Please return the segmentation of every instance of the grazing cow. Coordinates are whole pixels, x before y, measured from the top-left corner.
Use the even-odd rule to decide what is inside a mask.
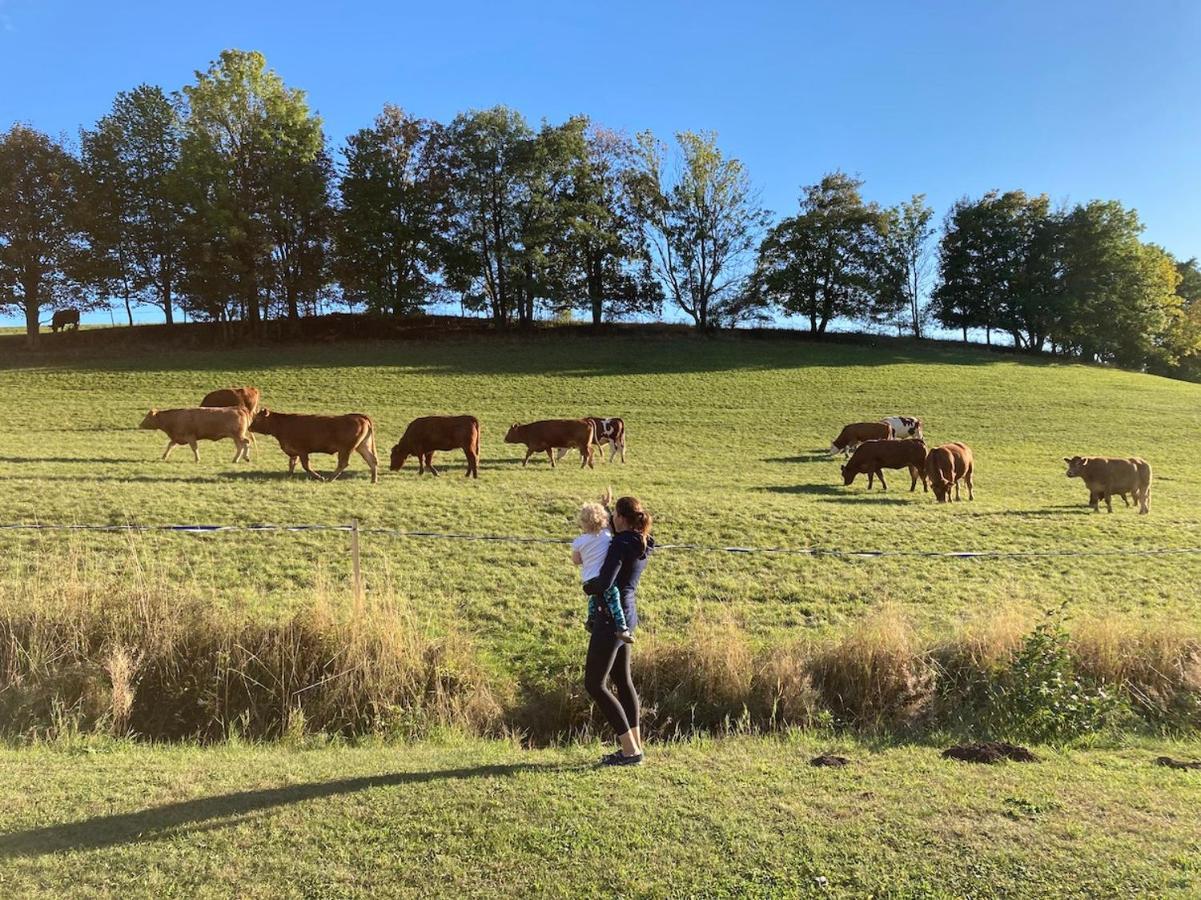
[[[911,492],[915,490],[919,477],[923,485],[924,491],[928,491],[927,477],[925,472],[926,446],[922,440],[869,440],[860,444],[849,461],[841,467],[845,485],[851,485],[858,474],[866,473],[868,477],[868,490],[872,488],[873,476],[879,479],[883,489],[888,490],[883,473],[883,468],[896,469],[908,468],[911,478]]]
[[[69,325],[74,330],[78,330],[80,322],[80,314],[78,309],[65,309],[63,310],[56,310],[53,314],[51,324],[51,331],[56,333],[67,328]]]
[[[260,392],[258,388],[248,386],[246,387],[219,389],[206,394],[200,403],[201,407],[217,407],[240,406],[246,409],[252,417],[257,413],[259,408]]]
[[[1152,472],[1150,465],[1140,458],[1082,457],[1077,456],[1063,459],[1067,466],[1067,477],[1081,477],[1090,493],[1089,506],[1099,513],[1099,502],[1104,499],[1108,512],[1113,513],[1111,499],[1114,494],[1122,496],[1124,501],[1126,492],[1131,493],[1139,507],[1139,514],[1149,513]]]
[[[309,456],[314,453],[338,454],[337,468],[329,480],[335,480],[347,468],[351,452],[358,452],[370,467],[372,483],[378,483],[378,462],[375,450],[374,426],[370,417],[364,414],[353,413],[342,415],[313,415],[277,413],[263,407],[257,414],[250,425],[252,432],[276,436],[282,450],[289,458],[289,474],[293,474],[297,458],[305,471],[317,480],[326,480],[310,468]]]
[[[951,487],[954,487],[954,501],[960,501],[960,485],[961,480],[968,487],[968,500],[974,500],[973,482],[974,466],[972,451],[964,444],[957,442],[951,442],[930,450],[926,458],[926,475],[939,503],[950,502]]]
[[[863,422],[846,425],[841,431],[837,438],[833,442],[830,449],[831,456],[840,452],[848,456],[863,442],[869,440],[885,440],[894,438],[893,427],[887,422]]]
[[[243,459],[249,461],[250,444],[248,431],[251,421],[250,415],[242,407],[223,407],[219,408],[190,408],[161,410],[151,409],[140,424],[139,428],[161,430],[169,436],[169,442],[161,459],[166,460],[176,445],[188,445],[192,449],[195,461],[199,461],[197,441],[231,438],[238,447],[233,462]]]
[[[600,417],[585,417],[592,423],[594,432],[594,443],[602,448],[607,444],[611,445],[610,455],[607,461],[612,462],[616,455],[620,452],[623,465],[626,461],[625,427],[623,418],[615,417],[606,418]],[[561,460],[569,452],[570,448],[560,448],[556,454],[556,459]],[[602,449],[602,459],[604,458]]]
[[[472,415],[456,416],[430,416],[417,418],[409,424],[399,442],[392,448],[390,467],[392,471],[400,470],[409,455],[416,456],[419,462],[419,475],[424,473],[426,467],[435,477],[439,474],[433,465],[433,452],[462,449],[467,457],[467,477],[478,478],[479,444],[480,429],[478,420]]]
[[[919,440],[924,440],[921,419],[905,416],[886,417],[880,421],[890,424],[893,429],[895,439],[915,438]]]
[[[559,419],[538,421],[526,424],[513,424],[506,434],[505,443],[526,443],[527,449],[522,465],[526,465],[530,456],[536,452],[546,452],[552,468],[555,467],[555,449],[564,447],[577,449],[581,455],[581,467],[593,467],[593,425],[589,419]]]

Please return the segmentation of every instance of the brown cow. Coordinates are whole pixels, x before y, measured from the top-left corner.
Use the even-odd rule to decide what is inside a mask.
[[[830,454],[834,455],[840,452],[847,456],[856,449],[860,443],[869,440],[885,440],[894,438],[894,432],[892,426],[886,422],[861,422],[844,426],[837,438],[833,442],[830,449]]]
[[[69,327],[77,331],[80,324],[80,313],[78,309],[55,310],[52,316],[51,326],[51,331],[56,333],[61,330],[64,331]]]
[[[206,394],[200,403],[201,407],[219,407],[240,406],[246,409],[252,417],[256,414],[259,408],[260,390],[254,387],[247,386],[246,387],[219,389]]]
[[[911,478],[911,492],[915,490],[919,477],[925,491],[929,491],[925,472],[926,446],[921,440],[871,440],[861,443],[848,462],[841,467],[845,485],[851,485],[858,474],[866,473],[868,477],[868,490],[872,487],[873,476],[877,477],[885,491],[887,487],[883,473],[883,468],[896,469],[908,468]]]
[[[926,458],[926,475],[939,503],[950,502],[951,487],[954,486],[955,502],[960,500],[960,481],[966,484],[968,491],[968,500],[974,500],[973,482],[974,466],[972,451],[965,445],[959,442],[951,442],[930,450]]]
[[[249,461],[249,446],[248,428],[251,422],[250,415],[241,407],[224,407],[220,408],[189,408],[162,410],[151,409],[140,423],[140,428],[162,430],[169,436],[169,442],[161,459],[166,460],[176,445],[186,445],[191,446],[195,461],[199,461],[197,441],[231,438],[238,447],[233,462],[243,459]]]
[[[467,457],[467,477],[478,477],[480,427],[477,418],[467,415],[457,416],[430,416],[417,418],[409,424],[399,442],[392,448],[390,470],[395,471],[400,470],[409,455],[417,456],[419,463],[419,475],[424,473],[426,467],[435,477],[439,474],[432,462],[434,452],[462,449]]]
[[[593,443],[602,448],[602,460],[604,460],[603,448],[607,443],[611,447],[608,462],[612,462],[619,452],[624,465],[626,461],[625,427],[623,418],[617,417],[591,417],[585,417],[593,424]],[[560,448],[556,454],[556,459],[561,461],[571,448]]]
[[[305,472],[318,480],[326,480],[310,468],[309,455],[315,453],[338,454],[337,468],[329,480],[334,480],[347,468],[351,452],[358,452],[370,467],[372,483],[378,483],[378,462],[375,450],[374,426],[370,417],[364,414],[353,413],[342,415],[313,415],[277,413],[263,407],[254,418],[250,427],[253,432],[276,436],[282,450],[289,458],[289,473],[293,474],[298,457]]]
[[[1081,477],[1090,492],[1090,507],[1099,513],[1099,502],[1104,499],[1108,511],[1112,513],[1112,496],[1116,494],[1122,496],[1124,501],[1126,492],[1131,493],[1138,504],[1140,515],[1149,512],[1152,471],[1150,465],[1142,458],[1081,457],[1076,456],[1071,458],[1063,458],[1067,466],[1066,477]]]
[[[592,446],[594,434],[592,423],[587,419],[559,419],[538,421],[526,424],[513,424],[508,431],[504,440],[508,443],[523,443],[527,445],[527,451],[523,460],[523,468],[534,452],[546,452],[552,468],[556,466],[554,450],[562,447],[575,448],[581,453],[581,467],[593,467],[593,453]]]

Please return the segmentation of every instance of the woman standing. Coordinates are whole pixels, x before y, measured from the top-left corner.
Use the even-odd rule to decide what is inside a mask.
[[[639,765],[643,760],[639,720],[640,702],[631,677],[631,644],[623,640],[607,608],[602,603],[592,627],[585,665],[585,687],[616,733],[621,749],[602,758],[602,765]],[[652,520],[636,497],[622,497],[617,501],[611,516],[613,537],[599,574],[584,584],[584,592],[592,596],[602,595],[614,585],[618,588],[627,627],[631,633],[637,626],[636,589],[655,542],[650,535]],[[611,675],[615,683],[616,696],[606,686]],[[611,494],[606,493],[605,505],[608,509]]]

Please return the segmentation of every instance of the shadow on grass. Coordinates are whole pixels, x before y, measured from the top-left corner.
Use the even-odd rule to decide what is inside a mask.
[[[372,789],[458,780],[511,777],[523,772],[553,772],[582,771],[583,767],[527,764],[523,763],[420,772],[395,773],[240,792],[185,801],[128,813],[99,816],[80,821],[15,832],[0,836],[0,857],[35,856],[61,852],[98,850],[116,846],[178,837],[189,833],[236,825],[253,813],[307,801],[350,794]]]
[[[11,456],[0,456],[0,463],[69,463],[90,464],[137,463],[146,461],[146,457],[122,457],[118,458],[110,457],[33,457]]]
[[[790,457],[780,457],[764,458],[762,461],[766,463],[801,463],[824,462],[834,462],[838,457],[832,456],[827,452],[823,450],[806,452]]]

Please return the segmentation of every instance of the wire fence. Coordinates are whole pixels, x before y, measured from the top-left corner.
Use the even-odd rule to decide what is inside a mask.
[[[522,544],[569,545],[570,539],[558,537],[486,534],[429,530],[414,530],[380,527],[365,527],[356,522],[313,524],[80,524],[16,523],[0,524],[0,531],[151,532],[171,532],[203,535],[236,532],[340,532],[407,539]],[[979,549],[973,550],[869,549],[850,549],[809,546],[802,547],[715,545],[692,543],[657,543],[656,551],[862,559],[899,557],[965,559],[1030,559],[1084,557],[1145,557],[1201,554],[1201,547],[1016,550]]]

